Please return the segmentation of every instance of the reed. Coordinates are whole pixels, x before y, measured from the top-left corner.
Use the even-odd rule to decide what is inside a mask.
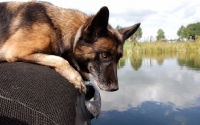
[[[196,52],[200,53],[200,42],[175,42],[171,43],[167,42],[134,42],[126,41],[124,46],[124,50],[125,52],[130,54],[133,53],[161,53],[178,52],[186,53],[191,52]]]

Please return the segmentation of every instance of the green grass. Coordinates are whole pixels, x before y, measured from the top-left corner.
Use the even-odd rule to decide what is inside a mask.
[[[200,42],[177,42],[173,43],[165,42],[137,42],[137,43],[126,41],[124,46],[124,50],[125,52],[130,54],[137,53],[161,53],[178,52],[182,52],[186,53],[191,52],[196,52],[200,53]]]

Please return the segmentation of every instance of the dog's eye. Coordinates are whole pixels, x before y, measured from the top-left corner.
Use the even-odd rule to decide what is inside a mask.
[[[107,53],[101,53],[101,55],[103,58],[107,58],[107,56],[108,58]]]

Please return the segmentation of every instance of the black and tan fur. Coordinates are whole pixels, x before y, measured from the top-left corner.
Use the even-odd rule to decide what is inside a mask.
[[[81,92],[85,92],[86,90],[83,80],[89,80],[88,73],[92,74],[97,84],[101,89],[109,91],[114,91],[118,89],[117,70],[116,64],[122,55],[123,51],[123,43],[128,38],[136,31],[140,24],[139,23],[129,27],[118,30],[113,29],[108,23],[109,11],[107,7],[103,7],[98,11],[96,15],[89,16],[81,12],[76,10],[60,8],[46,2],[5,2],[0,4],[0,60],[10,62],[22,61],[25,62],[35,63],[55,68],[55,70],[71,82]]]

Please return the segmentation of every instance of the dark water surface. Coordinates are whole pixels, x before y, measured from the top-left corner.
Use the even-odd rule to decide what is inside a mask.
[[[120,61],[118,66],[119,90],[115,92],[110,92],[100,91],[102,99],[102,108],[101,113],[98,119],[92,120],[92,125],[200,125],[200,54],[174,54],[140,55],[134,55],[130,54],[124,56]]]

